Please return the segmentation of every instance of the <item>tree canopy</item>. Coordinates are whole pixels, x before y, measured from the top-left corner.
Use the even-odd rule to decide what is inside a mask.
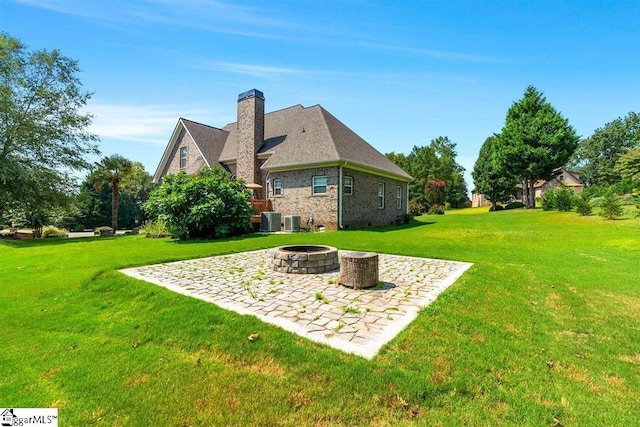
[[[569,123],[546,99],[535,87],[529,86],[526,90],[522,99],[512,104],[507,113],[505,124],[495,144],[495,157],[496,169],[507,176],[512,176],[522,180],[525,185],[525,205],[530,208],[535,206],[535,200],[533,192],[534,183],[538,180],[547,180],[551,178],[555,169],[566,164],[576,149],[579,139],[573,127]]]
[[[620,170],[616,170],[616,164],[621,156],[625,154],[626,150],[640,147],[640,114],[631,112],[623,118],[618,118],[595,130],[593,134],[581,141],[572,159],[572,167],[576,169],[585,183],[589,185],[598,185],[605,186],[614,184],[622,179]]]
[[[133,162],[132,169],[125,182],[120,186],[119,195],[117,225],[121,228],[130,228],[142,225],[147,218],[142,204],[148,199],[150,194],[157,186],[152,182],[152,177],[140,162]],[[112,207],[113,193],[112,188],[108,183],[98,190],[94,187],[92,176],[90,175],[82,182],[80,192],[75,199],[75,212],[63,223],[67,227],[72,228],[81,225],[85,228],[94,228],[112,223]]]
[[[496,168],[494,157],[494,146],[498,136],[491,136],[486,139],[480,150],[479,156],[475,164],[472,172],[472,176],[474,180],[475,191],[485,196],[487,200],[491,201],[494,206],[498,203],[507,201],[514,191],[518,182],[514,176],[502,173]]]
[[[425,195],[424,191],[427,181],[431,179],[440,179],[446,182],[447,194],[446,201],[453,206],[462,205],[468,201],[466,184],[462,175],[465,169],[455,161],[457,155],[456,144],[447,137],[440,136],[430,141],[430,145],[421,147],[415,146],[408,155],[393,152],[385,154],[389,159],[409,173],[414,179],[409,185],[409,196],[411,200],[425,202]]]
[[[78,75],[79,71],[77,62],[61,55],[58,50],[49,51],[41,50],[30,52],[20,41],[5,34],[0,34],[0,211],[12,208],[25,209],[54,207],[67,199],[63,196],[73,191],[75,182],[73,172],[90,167],[86,156],[99,153],[96,144],[97,136],[87,131],[92,119],[90,114],[81,112],[92,94],[83,91]]]
[[[632,149],[627,149],[627,151],[619,157],[615,165],[614,170],[617,173],[624,179],[636,180],[640,180],[640,147]]]

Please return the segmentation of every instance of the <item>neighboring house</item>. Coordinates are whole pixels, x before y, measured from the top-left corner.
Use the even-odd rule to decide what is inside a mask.
[[[563,167],[561,167],[554,170],[554,177],[549,180],[539,180],[534,184],[535,194],[535,198],[541,198],[548,189],[553,188],[559,188],[564,186],[572,189],[575,194],[582,192],[585,186],[577,173],[570,171]],[[472,190],[472,207],[477,207],[490,206],[491,202],[486,199],[484,195]],[[522,201],[522,185],[518,185],[516,193],[512,195],[512,201]]]
[[[191,175],[205,167],[223,167],[238,178],[243,178],[258,199],[269,199],[273,210],[283,215],[299,215],[304,226],[312,217],[314,225],[332,229],[394,224],[408,210],[408,186],[411,176],[388,159],[319,105],[305,108],[299,105],[264,114],[264,93],[254,89],[239,95],[237,122],[231,123],[220,129],[180,118],[169,141],[155,174],[154,181],[160,183],[164,175],[184,171]]]
[[[537,181],[534,185],[535,193],[535,198],[541,198],[548,189],[553,188],[567,187],[573,190],[574,193],[577,194],[583,191],[585,186],[577,173],[570,171],[563,167],[561,167],[554,170],[555,177],[547,181],[541,180]]]
[[[487,199],[485,198],[484,194],[478,193],[474,188],[472,191],[472,202],[471,207],[478,207],[491,206],[491,202]]]

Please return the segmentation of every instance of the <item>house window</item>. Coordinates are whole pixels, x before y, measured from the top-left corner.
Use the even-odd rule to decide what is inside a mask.
[[[328,193],[327,192],[327,177],[325,176],[316,176],[314,177],[313,178],[313,195],[324,194]]]
[[[180,150],[180,167],[181,169],[185,169],[187,165],[187,147],[181,147]]]
[[[383,183],[379,183],[378,186],[378,208],[382,210],[385,206],[385,184]]]
[[[400,186],[397,187],[396,196],[396,205],[398,210],[402,209],[402,187]]]
[[[273,182],[273,195],[276,196],[281,196],[282,194],[282,183],[281,179],[274,179]]]
[[[353,193],[353,178],[348,176],[344,176],[343,179],[343,194],[346,195],[352,195]]]

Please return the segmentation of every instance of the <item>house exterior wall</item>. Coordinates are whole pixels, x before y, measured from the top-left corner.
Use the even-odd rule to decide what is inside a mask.
[[[342,194],[343,212],[342,223],[344,228],[360,228],[370,226],[378,226],[394,224],[407,210],[407,183],[389,178],[382,177],[359,171],[343,168],[343,176],[349,176],[353,178],[353,195]],[[379,202],[378,191],[380,182],[384,184],[384,208],[379,208]],[[397,187],[401,188],[400,210],[397,204]]]
[[[540,186],[535,189],[535,198],[542,198],[546,191],[552,188],[557,189],[562,188],[564,184],[569,188],[576,194],[577,194],[583,191],[584,187],[581,183],[576,182],[576,181],[561,174],[551,180],[546,182]]]
[[[314,224],[332,230],[339,229],[339,184],[340,168],[336,166],[281,172],[271,172],[268,177],[269,195],[274,211],[281,213],[283,218],[287,215],[300,215],[302,225],[306,225],[309,218],[314,218]],[[342,224],[344,228],[356,228],[394,224],[407,210],[407,183],[362,172],[343,168],[343,176],[353,177],[353,195],[343,195],[342,201],[343,209]],[[327,193],[323,195],[312,195],[312,181],[314,176],[327,176]],[[385,183],[385,208],[379,209],[378,183]],[[273,196],[273,180],[281,180],[282,192],[280,196]],[[401,201],[399,210],[397,203],[397,187],[401,188]]]
[[[483,207],[492,205],[490,201],[486,199],[484,195],[479,193],[472,193],[472,207]]]
[[[175,174],[181,171],[186,171],[186,168],[180,168],[180,149],[183,147],[187,147],[187,167],[196,161],[201,159],[201,155],[198,149],[189,135],[183,128],[177,138],[176,143],[169,157],[169,159],[161,175],[163,177],[168,174]]]
[[[301,225],[306,225],[309,218],[314,218],[314,225],[321,225],[328,229],[338,229],[338,201],[339,167],[327,167],[325,168],[318,168],[277,172],[270,172],[269,177],[269,184],[270,192],[269,197],[272,201],[273,210],[282,214],[283,220],[285,215],[299,215],[301,219]],[[327,192],[323,195],[312,195],[312,180],[313,176],[327,176]],[[273,196],[273,182],[276,178],[282,181],[282,196]]]

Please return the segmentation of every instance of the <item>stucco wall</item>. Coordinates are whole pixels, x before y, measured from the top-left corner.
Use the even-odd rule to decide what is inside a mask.
[[[406,211],[407,183],[345,168],[343,168],[343,176],[351,176],[353,180],[353,195],[343,195],[343,227],[348,228],[356,228],[395,224],[396,220]],[[385,183],[385,199],[384,208],[379,208],[378,183]],[[396,199],[397,186],[402,190],[400,210],[397,208]]]

